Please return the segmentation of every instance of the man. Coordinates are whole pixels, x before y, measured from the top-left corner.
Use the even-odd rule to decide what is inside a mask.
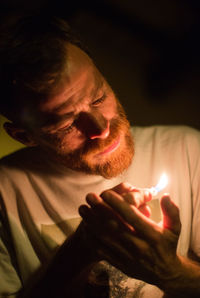
[[[0,160],[0,209],[1,213],[0,248],[0,297],[152,297],[199,297],[200,268],[198,262],[189,259],[189,252],[197,259],[200,254],[199,224],[199,163],[200,137],[197,131],[185,127],[173,128],[165,127],[135,128],[131,130],[122,107],[108,84],[77,40],[73,38],[66,23],[56,18],[37,16],[31,16],[9,20],[1,29],[1,113],[10,120],[4,126],[9,135],[28,147]],[[155,185],[163,169],[169,174],[170,182],[166,190],[172,196],[160,194],[163,222],[157,223],[149,217],[151,212],[147,203],[151,198],[151,192],[140,189]],[[78,210],[83,218],[82,222]]]

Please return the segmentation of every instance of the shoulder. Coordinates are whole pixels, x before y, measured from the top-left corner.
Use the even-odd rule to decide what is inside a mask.
[[[20,174],[20,172],[23,172],[24,162],[25,157],[27,154],[26,152],[28,148],[24,148],[20,150],[6,156],[0,159],[0,187],[8,187],[8,183],[15,180]]]
[[[134,127],[132,128],[133,138],[134,136],[136,142],[140,142],[144,144],[155,142],[159,143],[161,145],[165,146],[167,145],[181,143],[187,145],[191,148],[191,144],[196,144],[194,145],[200,146],[200,131],[194,128],[187,126],[150,126],[148,127]]]
[[[32,148],[24,148],[7,155],[0,159],[0,168],[3,167],[20,167],[21,164],[21,166],[28,161],[34,156]]]
[[[41,170],[43,163],[40,155],[36,148],[31,148],[27,147],[19,150],[15,152],[0,159],[0,178],[2,179],[3,176],[9,177],[14,176],[18,174],[28,172]]]

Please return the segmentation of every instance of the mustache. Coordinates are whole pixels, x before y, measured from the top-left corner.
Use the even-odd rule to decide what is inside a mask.
[[[129,122],[128,121],[125,117],[119,116],[118,117],[111,120],[110,125],[110,132],[108,137],[104,139],[98,139],[90,140],[90,139],[85,143],[83,148],[81,150],[80,148],[79,154],[83,156],[87,155],[94,154],[98,153],[102,151],[111,145],[115,139],[119,136],[120,132],[124,130],[124,128],[128,129],[130,126]]]
[[[68,154],[68,159],[78,159],[76,160],[84,159],[86,156],[93,155],[97,154],[104,150],[112,144],[119,136],[120,132],[124,132],[126,133],[130,128],[130,124],[128,120],[127,119],[126,114],[122,106],[118,100],[117,102],[117,113],[115,117],[110,121],[110,131],[108,137],[104,139],[99,138],[93,139],[94,140],[89,139],[84,143],[83,147],[73,151],[73,152]]]

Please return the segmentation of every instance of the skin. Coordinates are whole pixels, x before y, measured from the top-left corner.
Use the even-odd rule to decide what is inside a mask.
[[[66,145],[65,152],[69,153],[81,147],[86,140],[87,137],[92,138],[106,138],[109,133],[109,128],[108,121],[116,114],[116,103],[114,95],[110,96],[103,110],[94,108],[99,105],[98,100],[104,95],[104,90],[97,91],[100,93],[93,95],[98,84],[102,84],[103,78],[97,70],[88,56],[78,48],[72,45],[68,45],[68,51],[69,60],[68,65],[68,71],[65,80],[65,84],[59,89],[61,89],[56,96],[50,97],[39,103],[34,112],[34,117],[29,130],[24,130],[27,135],[27,139],[21,139],[17,133],[18,127],[12,122],[13,126],[8,127],[8,123],[4,126],[8,133],[25,144],[33,146],[39,145],[45,147],[51,148],[55,151],[59,147],[59,143],[52,143],[47,140],[47,136],[50,136],[65,131],[65,135],[60,137]],[[74,120],[80,112],[84,114],[78,125],[73,127],[73,122]],[[88,124],[84,126],[85,134],[80,129],[81,125],[81,121]],[[25,128],[29,127],[29,123],[25,122]],[[93,111],[96,117],[92,117]],[[32,113],[28,109],[27,113]],[[109,88],[106,84],[105,89]],[[92,128],[88,131],[88,127]],[[20,131],[21,133],[23,128],[22,127]]]
[[[19,297],[81,297],[84,285],[87,280],[87,275],[94,263],[100,260],[105,259],[132,277],[138,278],[156,285],[173,297],[199,297],[200,270],[199,265],[177,255],[176,250],[181,227],[178,209],[167,195],[161,199],[161,203],[164,219],[163,224],[159,225],[151,221],[148,217],[150,212],[146,204],[151,195],[132,190],[128,184],[121,184],[112,189],[104,191],[101,196],[91,193],[86,198],[88,205],[80,206],[80,211],[83,221],[77,230],[60,248],[55,256],[46,268],[42,267],[35,282],[30,284]],[[68,45],[68,65],[65,78],[61,84],[59,92],[42,101],[31,110],[26,106],[26,118],[21,119],[21,127],[13,122],[4,124],[6,131],[14,138],[28,146],[36,146],[46,154],[43,155],[55,162],[59,162],[76,170],[88,171],[92,174],[96,173],[99,165],[103,166],[109,162],[111,166],[121,159],[125,161],[125,156],[129,156],[123,169],[119,162],[121,168],[105,170],[98,173],[110,178],[117,175],[127,167],[132,159],[133,150],[127,151],[128,126],[124,124],[117,129],[113,123],[119,115],[119,103],[110,87],[86,54],[78,48],[72,45]],[[78,156],[78,163],[74,165]],[[31,118],[31,123],[26,120]],[[80,158],[80,152],[84,153]],[[115,150],[111,150],[114,145]],[[70,160],[74,161],[70,165]]]
[[[200,290],[199,286],[200,278],[200,268],[199,264],[192,261],[177,254],[177,245],[181,229],[181,225],[178,208],[173,202],[168,195],[164,195],[161,200],[161,207],[163,215],[163,219],[162,223],[158,224],[148,218],[144,212],[141,212],[141,207],[146,203],[145,198],[140,195],[140,206],[136,204],[138,196],[134,199],[134,192],[118,193],[112,190],[107,190],[99,196],[93,193],[88,194],[86,198],[88,205],[82,205],[79,210],[80,213],[88,227],[102,245],[98,250],[100,257],[106,260],[131,277],[136,278],[157,286],[164,291],[166,297],[193,297],[195,298],[200,296]],[[131,204],[131,197],[133,197],[132,202]]]
[[[84,288],[88,275],[94,264],[106,258],[99,252],[104,250],[104,245],[95,237],[83,220],[74,234],[72,234],[70,238],[66,240],[57,252],[55,256],[47,266],[42,266],[38,272],[32,278],[29,285],[20,293],[19,298],[33,298],[37,297],[42,298],[46,297],[50,298],[61,297],[72,297],[79,298],[83,297]],[[127,183],[121,183],[113,188],[105,191],[104,194],[111,191],[116,194],[123,196],[125,201],[129,204],[135,205],[139,210],[145,214],[149,213],[146,203],[151,199],[151,195],[148,193],[142,193],[136,190],[130,192],[131,186]],[[105,231],[102,226],[99,231]]]
[[[37,146],[39,150],[44,153],[44,158],[48,158],[53,162],[58,162],[70,168],[70,160],[78,159],[81,165],[79,170],[86,171],[82,166],[82,160],[79,154],[74,155],[74,152],[78,152],[84,148],[84,159],[90,166],[92,170],[96,165],[108,163],[121,164],[118,162],[113,162],[121,156],[124,165],[113,172],[103,172],[111,177],[116,175],[129,165],[133,154],[133,149],[127,151],[127,145],[126,140],[129,135],[129,126],[128,122],[125,118],[122,124],[116,125],[117,120],[119,123],[119,104],[112,90],[103,77],[96,68],[90,58],[82,51],[78,48],[69,44],[67,49],[68,51],[68,63],[65,76],[57,94],[50,96],[38,104],[23,107],[23,112],[20,116],[24,115],[24,118],[20,118],[18,124],[12,121],[5,123],[4,127],[10,136],[28,146]],[[19,297],[43,297],[81,297],[83,292],[84,285],[87,280],[87,275],[94,263],[101,259],[97,252],[99,245],[98,241],[93,238],[83,222],[70,238],[65,241],[49,264],[42,265],[39,271],[30,279],[30,283],[21,292]],[[124,154],[130,158],[126,164]],[[114,145],[115,150],[111,150]]]
[[[106,81],[97,69],[90,58],[81,50],[76,46],[69,44],[67,48],[68,60],[66,72],[57,94],[42,100],[38,104],[24,107],[22,113],[24,119],[19,119],[23,126],[19,127],[14,123],[6,123],[4,127],[9,134],[14,138],[28,146],[37,146],[44,153],[44,157],[56,162],[61,163],[71,169],[85,172],[89,174],[98,174],[107,178],[111,178],[120,174],[123,170],[127,168],[131,162],[133,154],[133,143],[129,129],[130,125],[126,118],[124,111],[112,90]]]

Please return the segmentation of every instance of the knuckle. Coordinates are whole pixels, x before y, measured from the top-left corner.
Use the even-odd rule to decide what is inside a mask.
[[[126,182],[120,182],[122,183],[118,184],[118,187],[125,188],[126,188]]]
[[[124,194],[123,197],[126,202],[132,205],[137,206],[138,204],[138,202],[135,197],[133,192],[131,192]]]
[[[128,191],[132,191],[133,189],[133,187],[130,183],[126,182],[122,182],[121,185],[122,188]]]
[[[100,197],[104,198],[106,195],[107,197],[108,191],[109,190],[107,190],[103,191],[100,195]]]
[[[100,196],[100,197],[104,199],[105,198],[109,198],[113,195],[113,191],[111,190],[106,190],[102,192]]]
[[[131,184],[127,182],[123,182],[121,183],[116,186],[110,189],[118,193],[119,194],[121,194],[132,190],[133,188]]]

